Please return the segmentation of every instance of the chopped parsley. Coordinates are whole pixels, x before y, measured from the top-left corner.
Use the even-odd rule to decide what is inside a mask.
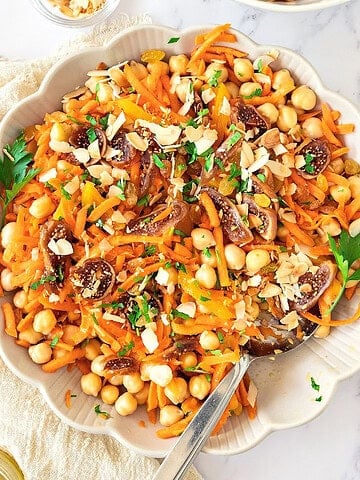
[[[266,182],[266,176],[264,175],[265,174],[259,173],[256,175],[259,180],[264,183]]]
[[[108,126],[109,115],[110,115],[108,112],[107,114],[99,119],[99,124],[102,126],[103,130],[106,130]]]
[[[241,175],[241,168],[240,168],[234,163],[232,163],[230,169],[230,174],[228,180],[230,181]]]
[[[117,196],[121,200],[125,201],[126,199],[125,191],[126,185],[126,180],[122,179],[118,181],[116,185],[119,189],[120,191]]]
[[[221,350],[219,349],[215,349],[217,350],[209,350],[209,352],[215,356],[221,356],[222,354]]]
[[[140,256],[143,258],[151,256],[155,254],[156,252],[156,246],[154,245],[147,245],[142,255]]]
[[[180,271],[183,271],[184,273],[188,273],[187,272],[186,268],[184,264],[179,262],[175,262],[175,268]]]
[[[86,130],[86,132],[87,136],[90,143],[93,143],[97,138],[96,132],[94,128],[92,127],[91,127]]]
[[[130,342],[122,347],[121,350],[118,351],[117,354],[119,357],[124,356],[128,353],[133,349],[135,345],[134,341],[130,341]]]
[[[308,173],[310,174],[314,174],[315,172],[315,168],[312,162],[313,162],[314,158],[312,154],[308,153],[307,152],[304,158],[305,162],[304,170]]]
[[[227,140],[226,145],[227,150],[229,150],[240,140],[242,135],[240,131],[235,131],[231,137]]]
[[[124,303],[120,302],[119,302],[113,301],[115,302],[107,303],[103,303],[99,305],[100,308],[104,308],[119,309],[123,309],[124,307]]]
[[[167,44],[172,44],[177,43],[180,39],[180,37],[172,37],[168,40]]]
[[[316,403],[317,402],[321,402],[323,397],[322,396],[321,394],[319,397],[315,398]]]
[[[257,63],[257,71],[260,73],[262,73],[263,66],[263,62],[261,58]]]
[[[224,341],[224,336],[222,332],[220,331],[216,333],[218,334],[217,335],[220,343],[222,344]]]
[[[98,103],[99,101],[99,99],[98,94],[100,90],[100,85],[98,82],[95,87],[95,99]]]
[[[243,95],[241,96],[245,99],[251,99],[255,97],[260,97],[262,94],[262,90],[261,88],[257,88],[249,95]]]
[[[87,116],[85,117],[88,122],[89,122],[91,126],[95,127],[97,125],[97,121],[96,120],[92,115],[88,114],[89,115],[85,115]]]
[[[165,168],[165,165],[161,159],[165,157],[160,154],[158,154],[154,153],[152,156],[154,163],[158,168],[163,169]]]
[[[57,334],[52,340],[50,343],[50,347],[52,348],[56,348],[55,347],[59,341],[59,337]]]
[[[71,194],[65,190],[64,185],[60,185],[60,187],[61,195],[67,200],[71,200]]]
[[[95,413],[100,416],[106,419],[110,418],[110,414],[108,412],[102,411],[101,412],[100,405],[96,405],[94,408]]]
[[[222,73],[221,70],[216,70],[210,79],[209,78],[208,84],[212,87],[216,87],[218,86],[218,82],[220,78]]]
[[[223,170],[224,172],[225,168],[224,164],[222,160],[216,157],[214,159],[214,163],[219,167],[222,172]]]
[[[205,247],[207,248],[203,249],[202,253],[203,253],[205,257],[210,258],[211,258],[211,253],[209,247]]]
[[[179,229],[174,229],[174,234],[179,236],[183,238],[188,237],[188,235],[186,233]]]
[[[181,312],[176,309],[172,309],[171,314],[175,317],[177,317],[185,320],[190,318],[190,316],[188,314]]]
[[[315,379],[312,376],[311,379],[311,386],[315,391],[319,391],[320,389],[320,385],[316,383]]]
[[[82,122],[81,122],[74,117],[70,115],[66,115],[68,116],[66,117],[74,123],[78,125],[82,125]]]
[[[136,329],[136,325],[142,314],[139,306],[136,302],[132,307],[130,312],[129,312],[127,317],[132,329]]]
[[[203,302],[207,302],[211,300],[211,299],[202,295],[199,297],[199,300]]]
[[[56,280],[56,279],[55,275],[49,275],[44,277],[43,277],[37,281],[32,283],[30,286],[30,287],[32,290],[36,290],[40,286],[46,284],[44,283],[55,282]]]
[[[137,206],[146,206],[148,205],[150,200],[150,196],[149,195],[145,195],[145,196],[140,198],[137,202]]]

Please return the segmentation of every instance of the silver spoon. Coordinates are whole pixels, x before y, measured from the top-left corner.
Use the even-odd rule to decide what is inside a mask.
[[[152,480],[181,480],[191,464],[200,452],[225,409],[241,380],[252,362],[260,358],[272,355],[291,351],[303,344],[312,336],[318,326],[306,320],[301,320],[301,326],[304,333],[302,340],[298,339],[292,331],[279,330],[280,324],[272,316],[262,319],[264,324],[272,329],[275,337],[268,337],[265,341],[253,340],[248,347],[247,351],[243,353],[240,359],[228,373],[206,400],[165,458]]]

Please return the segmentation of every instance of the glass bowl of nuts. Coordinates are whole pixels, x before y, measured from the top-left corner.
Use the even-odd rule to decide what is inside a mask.
[[[36,10],[49,20],[61,26],[72,27],[74,28],[87,27],[97,24],[104,20],[116,10],[120,0],[31,0],[32,3]]]

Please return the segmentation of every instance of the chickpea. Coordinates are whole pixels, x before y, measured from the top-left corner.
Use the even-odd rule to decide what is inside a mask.
[[[337,203],[346,203],[351,197],[351,191],[349,187],[347,187],[339,185],[332,185],[329,190],[332,197]]]
[[[203,250],[212,246],[216,246],[216,242],[214,237],[211,231],[204,228],[196,228],[192,230],[191,235],[193,243],[193,246],[197,249],[202,251]]]
[[[215,350],[219,348],[220,344],[219,338],[218,337],[215,332],[207,330],[206,330],[201,333],[201,334],[199,338],[199,342],[201,347],[205,350]]]
[[[42,333],[37,332],[31,327],[27,328],[29,329],[24,330],[21,332],[19,332],[19,339],[29,343],[30,344],[37,344],[43,337]]]
[[[314,335],[315,338],[326,338],[330,333],[330,327],[325,325],[320,325],[316,330],[315,334]]]
[[[40,219],[48,216],[52,214],[54,211],[56,207],[49,196],[45,195],[42,195],[44,196],[38,198],[33,201],[29,208],[29,213],[34,217],[38,219]]]
[[[4,268],[6,269],[2,270],[0,278],[2,288],[6,291],[11,291],[15,289],[15,287],[13,287],[13,281],[14,275],[12,271],[11,272],[8,268]]]
[[[214,62],[210,64],[209,64],[205,71],[204,75],[205,77],[206,82],[208,82],[215,77],[216,78],[218,83],[224,83],[227,81],[228,77],[228,73],[227,69],[223,64],[215,62]]]
[[[62,341],[70,345],[75,345],[74,341],[73,340],[73,336],[78,333],[79,333],[80,329],[78,326],[74,325],[65,325],[63,328],[63,330]]]
[[[91,365],[91,371],[96,374],[100,376],[104,376],[105,372],[104,371],[105,365],[108,359],[107,356],[103,355],[99,355],[92,360]]]
[[[240,87],[239,92],[240,96],[245,97],[249,97],[254,96],[257,92],[262,91],[262,87],[260,83],[254,82],[244,82]]]
[[[115,403],[115,408],[119,415],[124,416],[130,415],[134,413],[136,411],[137,407],[137,401],[135,397],[130,393],[126,392],[119,396]]]
[[[53,358],[56,359],[61,358],[68,352],[64,349],[55,347],[53,350]]]
[[[245,264],[245,259],[246,255],[244,251],[241,248],[234,244],[227,244],[224,249],[225,256],[228,268],[230,269],[239,270],[243,268]]]
[[[89,341],[84,348],[85,350],[85,358],[91,361],[101,354],[100,346],[100,342],[98,340],[94,339],[90,339]]]
[[[48,343],[44,342],[34,345],[30,346],[28,350],[29,355],[34,363],[38,364],[42,364],[46,363],[51,360],[52,354],[52,349]]]
[[[258,112],[269,120],[271,124],[275,124],[278,118],[279,114],[279,112],[275,105],[271,103],[267,102],[257,107]]]
[[[180,75],[184,75],[188,72],[187,71],[186,69],[189,62],[188,58],[185,54],[181,54],[179,55],[170,56],[169,61],[169,68],[171,73],[175,73]]]
[[[172,425],[177,422],[183,418],[184,418],[184,414],[182,410],[178,407],[174,405],[167,405],[160,409],[160,413],[159,420],[160,424],[164,426],[168,426]]]
[[[352,198],[356,198],[359,194],[360,190],[360,176],[354,175],[348,178],[349,183],[349,187],[351,191],[351,194]]]
[[[109,84],[101,82],[97,83],[96,92],[97,101],[101,104],[103,104],[111,101],[114,100],[114,93],[112,88]]]
[[[239,87],[233,82],[229,81],[225,83],[225,85],[229,93],[231,98],[237,98],[239,95]]]
[[[90,395],[96,397],[100,391],[102,387],[102,381],[100,377],[91,371],[90,373],[83,375],[82,376],[80,380],[80,385],[82,390],[85,394]]]
[[[277,125],[280,130],[284,132],[288,132],[289,130],[297,125],[297,114],[294,108],[293,108],[286,105],[282,107],[281,107],[279,111],[279,117],[278,115]]]
[[[217,276],[214,268],[206,264],[202,264],[200,268],[196,271],[195,276],[196,280],[200,283],[200,285],[206,288],[211,289],[215,287],[217,280]]]
[[[164,388],[164,392],[167,398],[175,405],[181,403],[189,396],[188,387],[186,380],[180,377],[176,377],[171,380],[171,382]]]
[[[160,61],[154,61],[156,62],[151,62],[147,64],[147,68],[149,72],[157,78],[158,78],[164,75],[168,75],[169,71],[169,66],[166,62]]]
[[[294,86],[295,86],[294,81],[290,73],[287,69],[281,69],[281,70],[274,72],[272,83],[272,88],[275,90],[285,89],[288,92],[292,90],[293,90]]]
[[[324,232],[332,236],[336,236],[340,234],[341,232],[341,227],[339,222],[334,218],[329,217],[329,218],[322,222],[321,227]]]
[[[144,381],[149,381],[150,379],[150,372],[152,368],[157,364],[153,363],[147,362],[142,362],[140,365],[140,371],[141,379]]]
[[[111,405],[115,403],[119,396],[119,391],[117,387],[116,386],[107,384],[108,385],[103,386],[100,392],[100,394],[102,401],[106,404]]]
[[[234,73],[237,79],[241,82],[248,82],[252,77],[254,73],[253,65],[249,59],[240,58],[236,58],[235,60],[234,58]]]
[[[312,89],[305,85],[302,85],[293,90],[291,97],[291,101],[294,107],[300,109],[307,111],[311,110],[315,107],[317,99],[315,93]]]
[[[211,267],[215,268],[217,265],[217,260],[215,252],[216,251],[212,248],[209,248],[205,249],[201,252],[200,257],[201,263],[204,264],[208,265]]]
[[[147,77],[148,73],[147,68],[141,63],[139,63],[135,61],[131,61],[130,64],[134,73],[139,80],[142,80]]]
[[[143,380],[141,378],[139,373],[132,373],[134,374],[129,374],[123,375],[123,385],[127,390],[127,391],[131,393],[136,393],[143,389],[144,384]]]
[[[150,385],[147,381],[145,384],[144,382],[144,387],[138,392],[134,394],[133,394],[135,398],[137,401],[138,405],[143,405],[147,402],[149,391]]]
[[[24,290],[20,290],[16,292],[13,298],[13,302],[15,307],[22,309],[24,308],[27,303],[27,294]]]
[[[323,134],[322,124],[320,119],[315,117],[313,117],[305,120],[302,124],[302,129],[305,137],[311,138],[313,139],[320,138],[324,135]]]
[[[54,313],[51,309],[44,309],[35,314],[33,321],[33,326],[34,330],[41,333],[45,335],[49,334],[51,331],[56,326],[57,320]]]
[[[6,249],[13,241],[16,234],[16,222],[9,222],[2,228],[1,235],[1,244],[4,249]]]
[[[329,165],[334,172],[334,173],[339,174],[339,175],[343,173],[345,166],[344,162],[342,158],[338,158],[330,162],[330,165]]]
[[[121,386],[123,382],[123,375],[121,374],[116,374],[114,375],[108,379],[109,383],[115,386]]]
[[[284,226],[279,226],[277,230],[277,236],[281,242],[282,241],[285,242],[288,237],[289,233],[289,230]]]
[[[269,264],[271,260],[268,251],[261,249],[255,249],[250,251],[249,251],[246,256],[246,266],[248,271],[252,273],[254,273],[258,271],[262,268]]]
[[[211,384],[208,380],[205,374],[199,374],[199,375],[191,377],[189,383],[189,390],[191,395],[196,398],[200,400],[202,400],[209,394],[211,386]]]
[[[187,369],[185,368],[193,367],[197,365],[198,361],[196,353],[192,352],[186,352],[182,354],[181,355],[179,359],[181,364],[182,369]]]
[[[166,365],[155,365],[151,368],[150,373],[150,380],[151,380],[158,385],[164,387],[170,383],[173,377],[173,374],[171,369],[170,366]]]

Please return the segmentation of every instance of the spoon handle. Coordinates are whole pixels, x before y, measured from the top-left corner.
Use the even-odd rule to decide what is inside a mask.
[[[251,358],[248,354],[244,354],[241,358],[228,373],[215,389],[209,396],[177,441],[172,449],[165,458],[157,472],[152,480],[181,480],[186,471],[209,437],[212,431],[226,407],[237,387],[247,370],[250,364]]]

